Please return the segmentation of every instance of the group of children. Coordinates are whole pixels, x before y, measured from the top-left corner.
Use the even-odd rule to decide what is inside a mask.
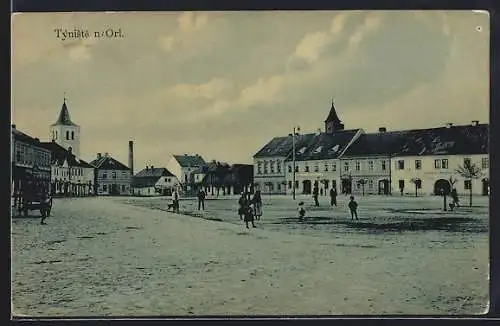
[[[245,222],[246,228],[249,228],[249,223],[251,223],[253,228],[256,228],[254,220],[260,220],[262,213],[262,199],[260,190],[257,189],[254,194],[252,198],[250,199],[248,194],[243,191],[238,201],[239,206],[238,210],[238,214],[241,220]]]
[[[351,215],[351,219],[354,219],[359,220],[357,212],[358,204],[355,200],[354,196],[351,195],[350,198],[348,205]],[[302,201],[298,203],[298,217],[300,221],[304,220],[306,215],[306,212],[303,201]],[[335,205],[336,207],[336,202]]]

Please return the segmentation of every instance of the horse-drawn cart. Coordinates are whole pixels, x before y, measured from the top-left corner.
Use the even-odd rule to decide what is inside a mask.
[[[52,208],[52,198],[50,194],[50,190],[48,184],[45,182],[33,182],[30,180],[25,182],[22,188],[12,194],[14,200],[13,209],[14,213],[17,210],[18,215],[28,216],[29,211],[39,210],[43,219],[49,216]]]

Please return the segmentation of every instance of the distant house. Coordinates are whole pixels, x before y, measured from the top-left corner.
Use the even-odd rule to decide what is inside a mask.
[[[469,125],[460,125],[454,126],[448,123],[445,127],[400,131],[404,136],[400,142],[397,150],[392,153],[391,162],[392,188],[394,192],[414,193],[415,186],[412,180],[420,179],[420,193],[425,194],[440,194],[442,189],[447,192],[453,187],[457,189],[458,194],[468,193],[471,187],[474,194],[483,195],[489,195],[489,167],[488,134],[488,124],[479,124],[476,120]],[[459,175],[456,171],[460,164],[462,167],[467,160],[482,169],[483,176],[476,180],[468,180]],[[456,181],[453,185],[449,182]]]
[[[70,196],[87,196],[94,193],[95,171],[95,167],[73,155],[71,146],[67,149],[53,140],[52,142],[46,142],[42,143],[42,146],[51,152],[51,175],[52,193],[55,195]]]
[[[150,167],[146,166],[147,167],[133,176],[131,185],[132,189],[132,194],[138,196],[146,196],[171,195],[173,190],[179,185],[179,183],[176,176],[171,173],[167,168],[156,168],[153,166]]]
[[[185,190],[189,190],[193,187],[190,186],[191,174],[207,163],[204,160],[199,154],[193,155],[183,154],[185,155],[173,155],[173,156],[167,165],[167,169],[176,176],[179,181]]]
[[[95,183],[96,187],[96,193],[99,195],[130,195],[131,191],[131,173],[130,168],[116,160],[107,153],[104,154],[98,153],[97,158],[89,163],[96,167],[96,179]]]

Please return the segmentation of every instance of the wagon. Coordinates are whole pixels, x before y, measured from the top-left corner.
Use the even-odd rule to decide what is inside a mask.
[[[32,194],[26,194],[21,195],[21,199],[20,204],[18,207],[18,212],[21,216],[22,213],[25,217],[28,216],[28,212],[32,210],[39,210],[42,217],[48,217],[50,214],[52,206],[52,197],[47,194],[47,196],[40,192]]]

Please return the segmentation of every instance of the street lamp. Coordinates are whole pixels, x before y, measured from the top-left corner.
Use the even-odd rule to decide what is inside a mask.
[[[296,145],[295,140],[295,136],[299,134],[297,133],[301,130],[299,126],[294,126],[293,129],[293,133],[291,134],[292,138],[292,179],[292,193],[294,201],[296,198],[296,180],[295,182],[296,176],[296,171],[295,154],[296,150],[295,147]]]

